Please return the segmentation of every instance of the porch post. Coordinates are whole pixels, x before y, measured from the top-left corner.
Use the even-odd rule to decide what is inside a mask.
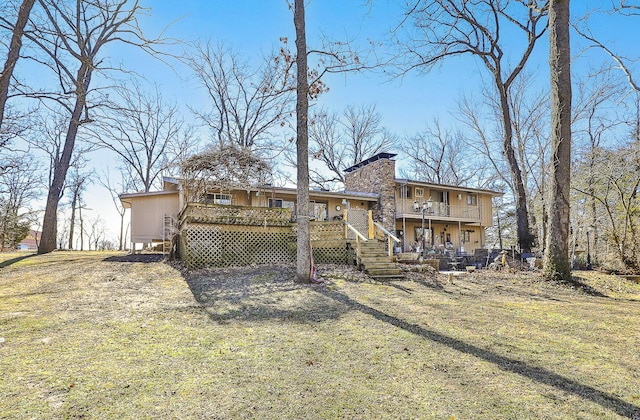
[[[348,222],[348,210],[345,208],[343,211],[343,220],[344,222]],[[347,239],[348,239],[348,231],[347,224],[345,223],[343,223],[344,229],[344,238]]]

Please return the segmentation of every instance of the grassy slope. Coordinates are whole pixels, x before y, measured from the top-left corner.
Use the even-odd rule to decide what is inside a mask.
[[[328,268],[320,273],[332,283],[318,286],[301,286],[293,283],[294,271],[285,267],[236,269],[186,274],[166,264],[104,261],[112,254],[66,252],[25,258],[0,269],[0,418],[203,418],[600,418],[624,418],[640,414],[640,285],[603,276],[589,277],[585,281],[609,297],[592,296],[573,289],[547,284],[532,276],[486,273],[456,278],[454,284],[416,276],[410,281],[382,284],[359,280],[354,273]],[[10,260],[17,255],[2,255],[0,260]]]

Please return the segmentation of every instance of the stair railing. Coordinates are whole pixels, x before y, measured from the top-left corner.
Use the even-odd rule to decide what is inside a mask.
[[[365,236],[360,233],[355,227],[351,225],[348,221],[344,220],[343,222],[345,226],[345,239],[347,236],[347,231],[350,230],[356,234],[356,244],[357,256],[360,257],[361,253],[361,245],[360,247],[361,242],[367,242],[368,240]]]
[[[373,221],[373,225],[378,229],[383,232],[386,237],[387,237],[388,245],[388,253],[389,257],[393,256],[393,242],[400,243],[401,240],[394,235],[383,227],[382,225],[375,221]]]

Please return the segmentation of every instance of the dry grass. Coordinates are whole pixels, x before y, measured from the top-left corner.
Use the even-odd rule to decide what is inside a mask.
[[[563,286],[542,282],[537,275],[481,272],[455,277],[452,285],[446,276],[432,277],[414,272],[407,281],[380,284],[346,268],[324,266],[319,273],[328,283],[314,286],[294,284],[292,267],[250,267],[189,273],[162,262],[127,262],[111,254],[62,252],[16,260],[17,255],[0,255],[0,369],[0,418],[452,418],[640,418],[640,285],[597,273],[581,273],[579,283]]]

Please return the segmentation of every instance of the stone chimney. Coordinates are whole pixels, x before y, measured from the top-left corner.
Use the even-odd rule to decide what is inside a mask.
[[[376,193],[380,195],[379,200],[376,206],[373,210],[373,218],[384,226],[390,232],[395,233],[395,161],[391,159],[397,155],[386,153],[380,153],[347,169],[345,176],[345,187],[346,191]]]

